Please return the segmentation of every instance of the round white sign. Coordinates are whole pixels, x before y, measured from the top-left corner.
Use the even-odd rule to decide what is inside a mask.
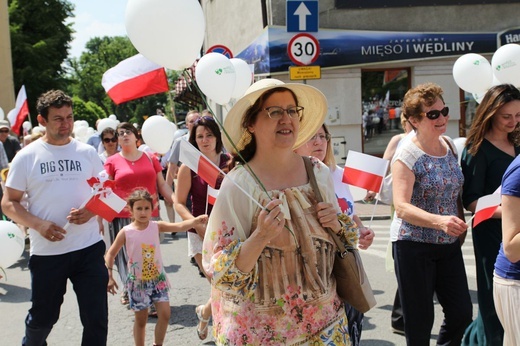
[[[307,65],[311,64],[316,61],[319,55],[320,48],[318,40],[313,36],[307,33],[299,33],[292,38],[289,42],[287,48],[289,57],[295,64],[300,65]]]

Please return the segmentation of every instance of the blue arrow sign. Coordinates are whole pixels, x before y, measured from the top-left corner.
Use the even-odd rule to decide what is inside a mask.
[[[286,18],[287,32],[318,32],[318,0],[308,0],[304,1],[298,0],[288,0],[286,8]]]

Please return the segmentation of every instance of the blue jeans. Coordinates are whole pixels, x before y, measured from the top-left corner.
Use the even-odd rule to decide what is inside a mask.
[[[58,320],[66,289],[68,278],[72,282],[79,306],[80,317],[83,327],[82,345],[106,345],[108,325],[108,311],[107,294],[108,274],[104,262],[105,245],[103,240],[95,244],[83,249],[60,255],[46,256],[31,255],[29,262],[29,267],[31,274],[32,306],[25,320],[26,332],[21,345],[30,346],[38,346],[47,345],[46,340],[54,325]]]
[[[444,313],[444,318],[437,341],[437,345],[460,345],[465,329],[472,320],[472,306],[462,254],[459,241],[452,244],[431,244],[408,241],[395,241],[393,245],[395,269],[398,282],[398,289],[403,310],[405,334],[408,345],[419,346],[429,346],[432,326],[434,321],[434,310],[433,297],[435,293]]]

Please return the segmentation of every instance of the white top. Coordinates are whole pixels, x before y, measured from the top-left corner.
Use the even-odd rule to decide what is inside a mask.
[[[66,225],[71,208],[78,208],[92,196],[91,188],[87,182],[91,177],[96,177],[103,169],[101,161],[95,149],[91,146],[73,139],[70,143],[62,146],[51,145],[39,139],[19,152],[12,161],[7,180],[6,186],[13,189],[26,192],[29,205],[29,212],[45,220],[51,221],[62,227]],[[63,241],[52,242],[44,238],[35,230],[29,228],[30,242],[30,255],[57,255],[82,249],[94,244],[102,239],[99,233],[99,226],[94,216],[87,223],[80,225],[71,224]]]

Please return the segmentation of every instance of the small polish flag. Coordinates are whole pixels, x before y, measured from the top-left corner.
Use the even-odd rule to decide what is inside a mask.
[[[389,162],[388,160],[365,154],[353,151],[349,151],[345,165],[342,180],[344,183],[362,188],[372,191],[379,192],[383,182],[384,177],[386,174]]]
[[[189,142],[181,139],[180,157],[179,161],[186,165],[193,171],[199,175],[209,186],[215,188],[220,172],[219,168],[207,158]]]
[[[118,104],[146,96],[168,91],[169,90],[166,73],[163,67],[152,62],[147,59],[141,54],[138,54],[122,61],[114,67],[106,71],[103,75],[102,80],[102,84],[109,97],[117,104]]]
[[[95,214],[110,222],[123,210],[126,205],[126,201],[114,193],[111,193],[106,196],[100,195],[95,195],[89,200],[85,206],[86,209]]]
[[[216,201],[219,191],[218,189],[215,189],[208,185],[207,190],[207,203],[211,205],[214,205]]]
[[[15,108],[8,113],[7,118],[11,125],[11,130],[20,136],[20,129],[25,119],[29,114],[29,110],[27,98],[26,90],[23,84],[18,93],[16,100]]]
[[[473,223],[473,227],[475,227],[481,222],[491,218],[495,211],[501,203],[501,197],[500,193],[495,193],[488,195],[482,197],[478,199],[476,207],[475,212]],[[500,187],[496,190],[500,192]]]

